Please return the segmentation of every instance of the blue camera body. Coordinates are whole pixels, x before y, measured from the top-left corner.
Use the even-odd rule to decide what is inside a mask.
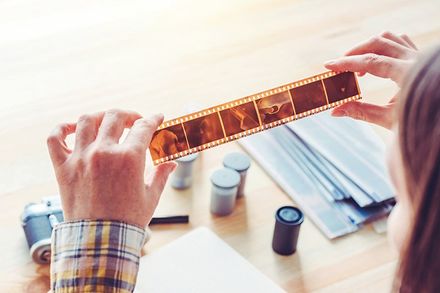
[[[57,196],[43,198],[42,203],[31,203],[25,206],[21,219],[22,225],[30,251],[30,254],[34,262],[41,264],[46,264],[50,263],[51,251],[51,237],[52,231],[56,224],[64,221],[60,198]]]

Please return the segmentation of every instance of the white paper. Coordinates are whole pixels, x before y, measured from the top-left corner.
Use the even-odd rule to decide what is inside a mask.
[[[135,292],[186,293],[203,293],[207,292],[214,293],[234,292],[275,293],[285,292],[268,278],[260,272],[212,232],[206,228],[198,228],[151,254],[141,258],[139,272]]]

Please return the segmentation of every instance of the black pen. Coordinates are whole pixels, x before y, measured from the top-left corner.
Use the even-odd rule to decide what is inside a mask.
[[[153,217],[149,225],[162,224],[171,224],[188,223],[189,221],[189,215],[177,215],[175,216],[157,217]]]

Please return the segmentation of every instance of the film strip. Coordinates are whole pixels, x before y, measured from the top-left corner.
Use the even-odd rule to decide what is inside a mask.
[[[353,100],[361,99],[361,95],[356,75],[351,72],[326,72],[314,76],[256,94],[232,101],[164,122],[154,134],[150,147],[150,151],[154,165],[172,160],[216,146],[277,126],[308,116]]]

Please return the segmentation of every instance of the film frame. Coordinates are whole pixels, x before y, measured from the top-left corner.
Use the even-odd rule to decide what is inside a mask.
[[[149,148],[154,165],[156,165],[229,142],[302,118],[306,117],[351,101],[361,99],[361,94],[356,74],[352,72],[335,72],[329,71],[320,74],[239,99],[235,100],[163,122],[154,134]]]

